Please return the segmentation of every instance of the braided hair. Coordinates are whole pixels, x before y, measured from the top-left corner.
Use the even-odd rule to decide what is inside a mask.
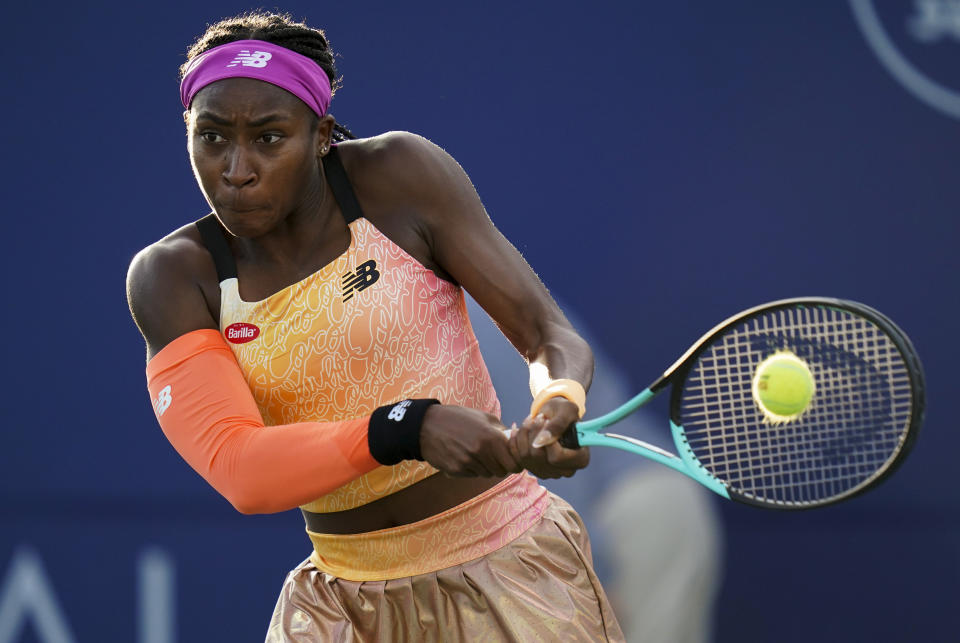
[[[283,47],[314,60],[329,77],[332,96],[341,85],[341,78],[337,77],[333,51],[323,30],[312,28],[301,22],[296,22],[290,15],[258,11],[227,18],[208,26],[207,30],[188,48],[186,61],[180,68],[180,75],[182,79],[191,60],[198,55],[214,47],[239,40],[261,40]],[[336,123],[332,136],[334,142],[357,138],[348,128]]]

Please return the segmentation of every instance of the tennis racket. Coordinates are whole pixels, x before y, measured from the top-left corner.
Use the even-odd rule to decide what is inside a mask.
[[[720,323],[690,347],[661,377],[627,403],[601,417],[576,423],[559,440],[565,447],[602,446],[618,448],[652,459],[683,473],[725,498],[756,506],[781,509],[806,509],[832,504],[864,492],[890,475],[902,462],[913,445],[924,415],[924,379],[921,364],[907,336],[886,316],[863,304],[835,299],[810,297],[781,300],[748,309]],[[772,419],[756,397],[754,385],[758,367],[768,356],[787,351],[806,363],[814,385],[811,401],[797,417]],[[650,401],[670,385],[669,416],[676,454],[627,436],[602,431]]]

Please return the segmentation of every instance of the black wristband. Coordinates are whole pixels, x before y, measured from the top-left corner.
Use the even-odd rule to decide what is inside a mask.
[[[420,432],[424,416],[429,406],[440,403],[437,399],[410,399],[380,407],[372,413],[368,430],[368,445],[371,455],[382,465],[393,465],[405,460],[423,460],[420,449]]]

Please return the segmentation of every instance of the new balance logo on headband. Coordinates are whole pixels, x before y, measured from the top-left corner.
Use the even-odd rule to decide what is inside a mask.
[[[229,63],[226,67],[234,67],[238,65],[249,67],[256,67],[261,68],[266,66],[268,61],[272,58],[272,53],[261,51],[252,51],[244,49],[239,52],[236,58]]]

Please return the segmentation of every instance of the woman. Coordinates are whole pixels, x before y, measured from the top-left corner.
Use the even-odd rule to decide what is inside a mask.
[[[178,453],[242,513],[263,513],[301,507],[314,552],[284,583],[269,629],[268,640],[528,640],[533,637],[568,640],[621,640],[622,635],[590,564],[589,544],[582,524],[570,506],[541,487],[525,470],[542,477],[570,476],[589,462],[589,452],[561,447],[557,437],[581,416],[592,373],[592,355],[517,251],[494,229],[464,171],[442,150],[420,137],[400,132],[354,141],[326,110],[337,84],[332,54],[323,33],[276,14],[250,14],[213,24],[189,51],[181,87],[192,167],[213,213],[149,246],[134,259],[127,279],[132,314],[147,342],[148,383],[159,423]],[[499,420],[499,406],[466,315],[461,287],[471,292],[530,363],[531,416],[509,433]]]

